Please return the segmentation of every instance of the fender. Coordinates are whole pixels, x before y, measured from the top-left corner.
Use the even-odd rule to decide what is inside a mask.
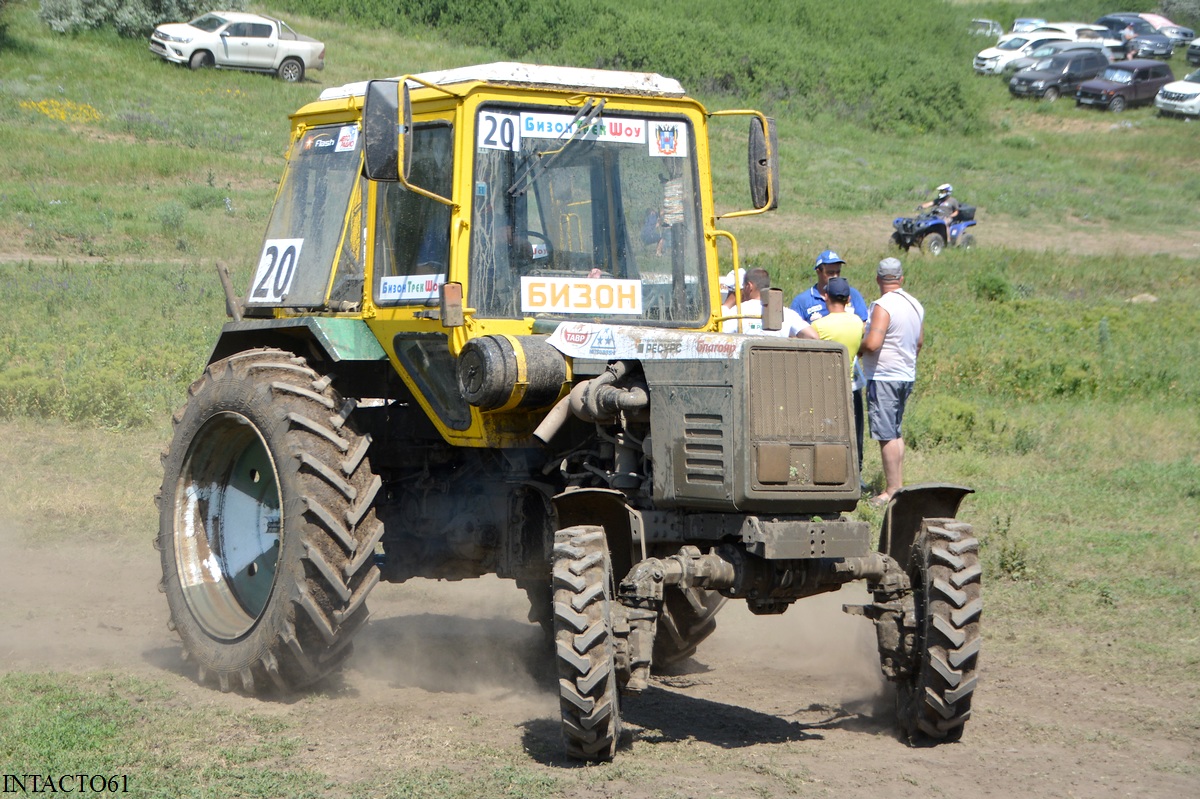
[[[906,573],[909,569],[909,561],[912,545],[924,518],[955,518],[962,500],[968,495],[974,493],[973,489],[957,485],[940,483],[927,483],[902,488],[896,492],[886,507],[880,535],[879,552],[888,555],[898,562]]]
[[[579,524],[601,524],[604,529],[616,578],[622,577],[632,568],[633,564],[647,558],[641,513],[628,505],[624,492],[605,488],[574,488],[555,495],[553,499],[559,530]]]
[[[356,318],[306,316],[294,318],[257,319],[226,323],[206,363],[209,364],[244,350],[264,346],[278,347],[306,357],[313,357],[334,362],[347,361],[387,361],[387,355],[364,320]]]

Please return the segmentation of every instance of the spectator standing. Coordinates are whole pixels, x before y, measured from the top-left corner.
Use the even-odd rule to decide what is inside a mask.
[[[861,397],[865,382],[858,364],[857,356],[864,332],[864,322],[850,308],[850,295],[852,290],[847,280],[839,276],[829,280],[826,286],[827,301],[829,313],[813,322],[812,328],[820,339],[836,341],[846,347],[849,357],[847,364],[852,391],[857,395],[856,429],[857,435],[857,456],[861,476],[863,441],[861,419]]]
[[[770,286],[770,276],[766,269],[753,268],[746,271],[742,291],[742,301],[740,309],[729,307],[742,318],[742,332],[748,334],[793,337],[815,338],[816,334],[808,323],[790,308],[784,308],[782,329],[778,331],[767,331],[763,329],[762,322],[763,305],[762,300]],[[722,322],[722,333],[738,333],[738,319],[732,318]]]
[[[876,280],[881,295],[870,307],[870,317],[860,348],[860,354],[867,381],[868,413],[872,438],[880,442],[882,464],[886,487],[872,502],[884,505],[902,486],[902,470],[904,447],[901,425],[907,401],[916,378],[916,361],[923,343],[924,308],[919,301],[903,289],[904,277],[903,266],[897,258],[886,258],[878,264]]]
[[[826,287],[830,279],[841,276],[845,262],[835,251],[826,250],[818,254],[814,268],[817,279],[813,286],[800,294],[792,301],[791,306],[805,321],[811,323],[829,313],[826,297]],[[853,312],[866,323],[868,317],[868,307],[859,290],[851,288],[851,304]]]
[[[816,283],[793,300],[791,306],[810,324],[830,313],[826,294],[828,283],[841,275],[845,262],[835,251],[826,249],[818,255],[815,263]],[[864,391],[865,381],[860,365],[856,365],[852,393],[857,445],[861,470],[864,441]],[[860,292],[851,286],[849,309],[865,324],[868,319],[868,306]]]

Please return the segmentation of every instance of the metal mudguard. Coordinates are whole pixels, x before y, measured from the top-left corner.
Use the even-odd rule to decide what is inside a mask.
[[[929,483],[906,487],[896,491],[886,508],[880,534],[879,551],[892,557],[907,572],[912,545],[920,529],[922,520],[933,518],[955,518],[962,500],[975,491],[970,488],[951,484]]]

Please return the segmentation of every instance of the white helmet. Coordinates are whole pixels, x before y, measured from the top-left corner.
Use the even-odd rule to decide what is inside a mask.
[[[948,183],[945,183],[938,186],[936,190],[939,198],[942,198],[950,195],[953,191],[952,185]]]

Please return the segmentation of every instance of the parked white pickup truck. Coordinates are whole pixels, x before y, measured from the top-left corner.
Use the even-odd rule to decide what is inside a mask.
[[[282,81],[301,82],[307,70],[323,70],[325,51],[323,43],[297,33],[281,20],[250,13],[213,11],[186,23],[171,23],[158,26],[150,37],[149,50],[170,62],[188,65],[192,69],[211,67],[275,73]]]

